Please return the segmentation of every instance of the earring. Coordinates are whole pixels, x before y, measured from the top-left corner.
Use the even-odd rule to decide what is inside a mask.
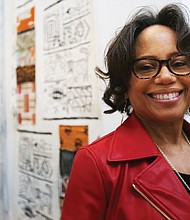
[[[127,101],[125,101],[124,107],[122,112],[121,115],[122,115],[121,118],[121,125],[123,123],[126,116],[127,108]]]

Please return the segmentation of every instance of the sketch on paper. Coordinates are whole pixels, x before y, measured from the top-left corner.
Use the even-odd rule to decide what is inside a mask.
[[[22,131],[19,133],[18,146],[18,198],[17,204],[18,203],[19,216],[22,220],[27,218],[32,219],[44,219],[53,220],[57,214],[55,209],[53,209],[53,205],[58,198],[58,188],[57,190],[58,180],[57,174],[58,166],[58,162],[56,163],[58,155],[56,150],[52,144],[52,133],[35,133]]]
[[[81,118],[85,117],[92,118],[97,118],[98,116],[96,101],[97,94],[94,91],[94,86],[95,82],[94,77],[94,61],[93,36],[92,13],[89,0],[65,0],[48,7],[44,10],[43,55],[44,53],[44,90],[43,90],[45,98],[45,119],[66,118],[70,118],[74,117]]]
[[[34,6],[28,9],[20,12],[17,16],[17,37],[16,41],[17,51],[17,65],[16,69],[17,79],[17,118],[18,124],[23,125],[35,125],[35,108],[36,104],[35,91],[35,40],[34,17]]]

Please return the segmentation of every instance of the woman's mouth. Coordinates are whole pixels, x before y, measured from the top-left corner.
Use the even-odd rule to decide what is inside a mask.
[[[156,93],[158,94],[155,93],[149,94],[149,96],[155,99],[160,100],[171,100],[176,98],[184,91],[177,91],[179,92],[175,92],[163,93]]]

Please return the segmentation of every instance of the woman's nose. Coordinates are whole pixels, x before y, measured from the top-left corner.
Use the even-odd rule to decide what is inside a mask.
[[[162,65],[162,66],[159,73],[155,78],[155,83],[160,84],[168,84],[172,83],[176,81],[176,76],[170,72],[170,71],[167,66],[168,65]]]

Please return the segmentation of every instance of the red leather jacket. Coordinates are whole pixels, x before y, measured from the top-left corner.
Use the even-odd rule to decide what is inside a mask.
[[[126,121],[113,132],[85,147],[81,148],[76,154],[62,211],[62,220],[148,220],[152,219],[157,220],[169,219],[176,220],[190,220],[190,196],[175,173],[157,149],[153,141],[141,124],[135,115],[131,115]],[[190,133],[190,125],[184,120],[184,129],[186,133]]]

